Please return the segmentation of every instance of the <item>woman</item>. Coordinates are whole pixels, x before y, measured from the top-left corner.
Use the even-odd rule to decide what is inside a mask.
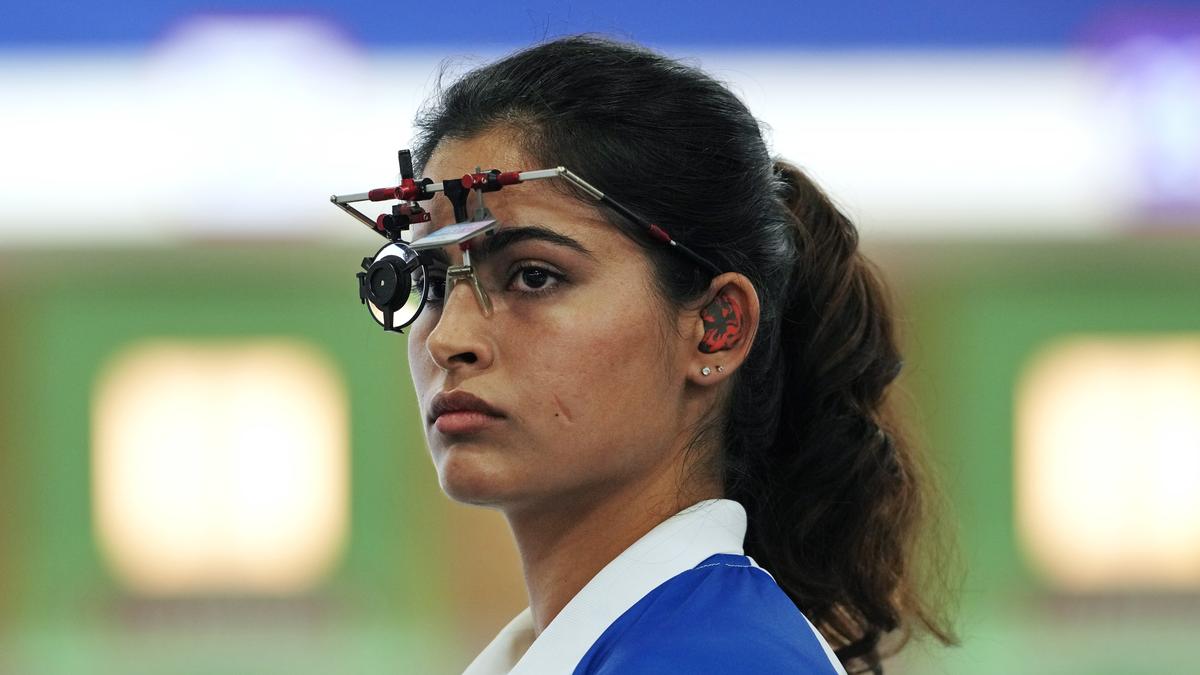
[[[951,635],[917,593],[912,558],[925,500],[915,459],[884,410],[885,392],[902,365],[882,287],[858,250],[856,229],[796,167],[771,160],[756,121],[736,96],[704,74],[641,48],[578,36],[537,46],[466,74],[420,115],[415,160],[422,175],[441,179],[495,166],[504,170],[564,166],[667,232],[692,255],[634,228],[627,216],[600,206],[564,181],[540,181],[487,195],[487,207],[500,224],[485,255],[473,261],[495,307],[485,312],[466,283],[443,286],[411,328],[408,355],[440,484],[456,500],[502,510],[511,527],[523,564],[530,604],[468,668],[468,673],[828,673],[879,668],[881,636],[922,627],[948,643]],[[456,221],[446,200],[432,201],[430,222],[413,229],[416,238]],[[458,247],[441,254],[447,266],[463,262]]]

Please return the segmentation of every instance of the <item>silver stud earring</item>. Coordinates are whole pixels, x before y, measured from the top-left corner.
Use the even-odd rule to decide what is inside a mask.
[[[704,366],[700,371],[703,376],[707,376],[711,374],[712,370],[709,366]]]
[[[724,370],[723,366],[719,365],[716,368],[716,369],[718,373],[722,373],[725,371]]]

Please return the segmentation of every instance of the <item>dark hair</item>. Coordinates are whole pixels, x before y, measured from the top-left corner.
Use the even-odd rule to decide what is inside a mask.
[[[858,249],[857,229],[797,167],[771,158],[756,119],[731,91],[703,72],[639,47],[581,35],[540,44],[469,72],[443,91],[417,118],[416,164],[423,166],[442,139],[467,138],[498,127],[512,134],[530,161],[567,166],[721,268],[746,275],[759,293],[762,312],[754,346],[734,379],[726,410],[717,416],[720,451],[710,464],[723,483],[725,496],[744,505],[749,516],[745,551],[769,570],[802,612],[820,629],[847,667],[879,670],[881,636],[894,631],[906,636],[915,623],[949,644],[952,633],[919,593],[913,556],[928,500],[916,457],[887,408],[884,394],[902,367],[891,312],[876,271]],[[711,278],[686,259],[639,236],[659,273],[657,282],[665,301],[684,307],[706,292]]]

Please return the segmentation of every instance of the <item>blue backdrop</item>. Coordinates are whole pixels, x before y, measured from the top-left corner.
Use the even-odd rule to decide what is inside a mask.
[[[36,2],[10,2],[0,12],[0,48],[95,46],[136,47],[150,43],[190,16],[199,13],[308,16],[327,19],[353,40],[368,47],[394,48],[412,44],[523,44],[550,35],[594,30],[657,45],[680,44],[716,47],[869,48],[940,48],[1052,47],[1072,45],[1113,10],[1147,3],[1086,0],[957,2],[945,0],[857,0],[806,2],[795,0],[767,0],[736,3],[725,0],[662,0],[554,1],[446,3],[384,2],[361,0],[134,0],[119,3],[55,0]],[[1176,1],[1170,7],[1200,7],[1196,0]]]

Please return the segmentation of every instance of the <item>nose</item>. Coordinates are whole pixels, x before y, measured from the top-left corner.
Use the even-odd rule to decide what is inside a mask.
[[[439,319],[427,337],[426,347],[434,362],[446,372],[465,369],[484,370],[492,364],[494,349],[488,330],[488,323],[468,281],[458,281],[448,288]]]

